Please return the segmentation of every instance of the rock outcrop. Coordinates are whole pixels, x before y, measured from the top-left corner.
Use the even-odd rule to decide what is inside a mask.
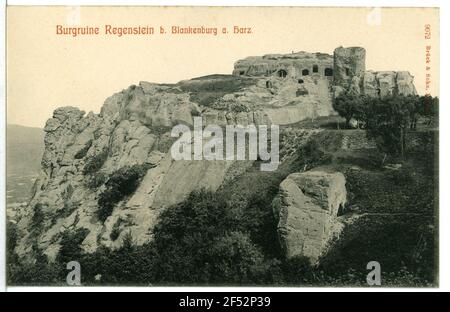
[[[326,250],[328,243],[335,233],[339,231],[342,226],[337,220],[338,211],[346,202],[346,198],[345,177],[340,173],[329,173],[318,171],[309,171],[311,172],[297,173],[290,174],[280,185],[279,195],[275,199],[273,203],[274,209],[274,214],[279,217],[278,226],[278,232],[281,245],[285,253],[286,257],[302,256],[306,257],[314,264]]]
[[[390,71],[378,72],[370,71],[366,71],[362,79],[358,83],[362,85],[362,90],[360,93],[373,97],[399,95],[416,95],[417,93],[413,83],[413,77],[410,73],[406,71],[396,72]]]
[[[58,253],[61,234],[67,230],[86,229],[88,234],[82,243],[83,250],[93,252],[101,245],[112,248],[121,246],[123,236],[131,234],[134,242],[140,245],[151,240],[153,229],[160,211],[183,200],[191,191],[202,188],[216,190],[226,178],[245,170],[245,166],[231,161],[173,161],[169,149],[174,139],[170,137],[171,126],[180,123],[191,125],[199,104],[189,101],[189,94],[163,86],[141,83],[112,96],[106,100],[100,114],[88,114],[73,107],[58,108],[45,126],[45,149],[42,161],[42,170],[35,187],[35,192],[28,206],[19,213],[18,229],[20,238],[16,251],[21,256],[31,254],[35,246],[53,260]],[[120,169],[143,164],[149,165],[136,191],[119,202],[104,222],[98,219],[99,197],[106,189],[105,182]]]
[[[245,171],[253,162],[221,161],[173,161],[169,151],[175,139],[171,137],[172,126],[182,124],[191,127],[195,116],[202,116],[203,125],[288,125],[307,119],[335,114],[332,108],[333,93],[347,89],[359,94],[379,95],[400,94],[415,94],[412,77],[408,72],[366,72],[364,63],[365,51],[361,48],[338,48],[333,55],[301,52],[284,55],[268,55],[261,57],[252,57],[236,62],[233,75],[214,75],[187,80],[174,84],[161,84],[141,82],[107,98],[99,114],[86,113],[74,107],[57,108],[45,126],[45,149],[42,159],[41,173],[33,189],[34,193],[29,204],[17,213],[19,241],[15,250],[21,257],[40,250],[51,259],[56,258],[62,233],[68,230],[86,229],[87,235],[81,245],[85,251],[94,252],[100,246],[115,248],[121,246],[123,238],[130,233],[136,244],[144,244],[152,239],[154,225],[161,211],[180,202],[192,191],[203,187],[217,190],[224,182]],[[333,230],[338,207],[345,203],[345,179],[339,173],[310,172],[290,175],[281,185],[279,212],[280,220],[279,227],[280,239],[289,257],[300,254],[316,260],[322,252]],[[104,219],[99,217],[99,199],[107,188],[106,182],[116,173],[136,165],[144,171],[134,192],[122,197]],[[296,152],[289,149],[288,154]]]

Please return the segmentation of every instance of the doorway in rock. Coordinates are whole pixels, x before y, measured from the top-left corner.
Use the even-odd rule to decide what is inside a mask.
[[[309,70],[308,69],[304,69],[303,71],[302,69],[302,76],[306,76],[309,75]]]
[[[333,76],[333,69],[329,68],[325,68],[324,73],[325,76]]]
[[[282,69],[278,71],[278,76],[281,78],[285,78],[287,75],[287,71]]]
[[[319,68],[318,65],[313,65],[313,73],[318,73],[319,72]]]

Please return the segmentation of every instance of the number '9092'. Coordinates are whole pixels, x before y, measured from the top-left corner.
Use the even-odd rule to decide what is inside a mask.
[[[270,301],[271,303],[270,297],[224,297],[224,301],[223,306],[226,307],[265,307],[270,306]]]

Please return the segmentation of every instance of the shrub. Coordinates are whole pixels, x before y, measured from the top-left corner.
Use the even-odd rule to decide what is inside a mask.
[[[11,222],[7,222],[6,233],[6,250],[7,264],[11,264],[16,263],[18,259],[16,254],[15,253],[15,249],[17,245],[18,236],[17,231],[17,225]]]
[[[162,213],[154,230],[154,239],[155,251],[157,256],[154,267],[154,277],[162,283],[178,283],[195,284],[202,283],[225,284],[252,284],[265,280],[267,266],[261,249],[253,241],[250,234],[240,229],[245,223],[239,221],[243,217],[240,212],[242,207],[234,207],[243,203],[224,201],[220,193],[213,193],[209,191],[202,190],[191,193],[185,201],[169,208]]]
[[[431,95],[427,95],[419,97],[417,105],[418,105],[417,110],[419,114],[432,118],[432,117],[436,118],[439,114],[439,98],[430,96]]]
[[[248,234],[241,232],[230,232],[222,236],[218,237],[214,240],[213,245],[205,256],[209,261],[209,271],[210,278],[208,282],[216,284],[240,284],[238,285],[253,284],[259,282],[265,270],[265,266],[263,254],[255,244],[251,240]]]
[[[61,278],[62,274],[61,266],[57,266],[57,265],[46,262],[38,262],[34,263],[24,262],[18,263],[7,263],[7,285],[44,285],[46,286],[51,285],[60,284],[66,280]]]
[[[105,184],[106,190],[101,193],[98,200],[99,208],[97,214],[99,220],[103,222],[110,216],[116,204],[122,200],[127,196],[131,195],[137,188],[141,180],[147,171],[151,166],[147,164],[142,164],[140,165],[134,165],[130,167],[124,167],[113,173]]]
[[[375,139],[379,148],[382,150],[391,154],[399,154],[403,156],[406,149],[406,132],[411,123],[411,115],[415,109],[413,103],[410,98],[397,96],[398,97],[389,97],[370,99],[367,102],[365,110],[365,119],[368,136]]]
[[[33,216],[31,220],[31,232],[35,235],[40,235],[42,231],[45,218],[44,214],[42,210],[42,205],[41,203],[37,203],[34,207],[34,212]]]
[[[87,161],[83,169],[83,174],[86,175],[95,173],[102,167],[106,160],[108,156],[108,152],[106,149],[99,153],[100,154],[95,155]]]
[[[108,177],[109,176],[105,173],[100,171],[93,174],[91,174],[86,183],[86,186],[89,188],[93,190],[96,189],[102,185],[107,181]]]
[[[122,247],[113,251],[109,249],[102,247],[92,254],[84,254],[80,263],[83,271],[83,284],[120,285],[145,285],[150,286],[157,281],[154,278],[152,269],[155,257],[157,257],[152,244],[148,244],[143,246],[136,246],[126,242],[129,235],[126,235]],[[97,281],[94,276],[101,274],[101,280]]]
[[[56,259],[57,262],[64,265],[71,261],[80,261],[82,255],[82,251],[81,244],[86,237],[89,232],[88,229],[80,228],[75,230],[67,230],[62,233],[60,243],[61,246],[58,255]]]
[[[310,140],[303,146],[298,150],[298,161],[305,166],[307,166],[303,168],[309,168],[321,165],[330,163],[332,159],[332,154],[324,151],[324,149],[318,141],[314,139]]]
[[[307,285],[312,284],[316,282],[315,273],[315,269],[311,264],[308,258],[299,256],[284,260],[283,265],[282,265],[286,283],[296,285]]]
[[[336,97],[333,103],[333,107],[339,114],[341,116],[345,118],[347,128],[349,127],[349,123],[352,118],[359,118],[362,113],[364,102],[363,97],[359,95],[348,93],[350,92],[345,92],[340,95]]]

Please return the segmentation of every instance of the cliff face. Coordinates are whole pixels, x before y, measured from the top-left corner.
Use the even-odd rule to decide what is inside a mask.
[[[152,230],[160,211],[183,200],[192,191],[203,187],[215,190],[226,180],[243,171],[252,162],[214,161],[173,161],[168,150],[175,139],[170,136],[171,127],[177,124],[192,125],[194,116],[202,115],[205,124],[286,124],[312,117],[330,115],[331,105],[328,97],[318,97],[320,87],[328,89],[328,85],[316,85],[312,80],[305,83],[306,94],[298,95],[298,82],[288,80],[276,81],[268,88],[265,80],[241,80],[232,76],[216,76],[185,81],[172,85],[161,85],[142,82],[107,98],[99,114],[86,113],[74,107],[64,107],[56,110],[45,126],[45,149],[42,159],[42,169],[29,205],[21,211],[18,225],[20,241],[16,249],[19,255],[31,254],[36,247],[53,260],[59,251],[59,239],[64,231],[74,229],[85,229],[89,232],[82,244],[84,251],[93,252],[101,245],[113,248],[119,247],[124,236],[130,233],[137,244],[143,244],[152,239]],[[135,165],[141,165],[144,171],[137,189],[120,200],[104,221],[99,217],[99,199],[108,188],[107,182],[114,174]]]
[[[366,71],[360,82],[362,86],[362,93],[374,97],[378,96],[401,95],[416,95],[417,92],[413,83],[413,76],[409,72],[405,71],[394,72],[392,71],[375,72],[371,71]]]
[[[170,154],[170,148],[175,139],[170,134],[172,127],[178,124],[192,126],[194,116],[202,116],[204,125],[215,124],[222,126],[231,124],[280,125],[294,124],[302,120],[335,114],[332,108],[333,91],[338,87],[333,84],[332,69],[333,59],[330,55],[298,53],[286,56],[271,55],[260,58],[250,58],[236,63],[234,75],[213,75],[180,82],[176,84],[158,84],[143,82],[113,95],[106,100],[99,114],[86,113],[74,107],[64,107],[56,110],[45,126],[45,148],[40,175],[33,189],[33,196],[28,206],[18,213],[19,242],[15,251],[21,256],[32,255],[37,249],[53,260],[59,252],[61,234],[68,230],[85,229],[88,233],[81,246],[86,252],[94,252],[100,246],[118,249],[126,235],[130,234],[136,244],[142,245],[152,239],[153,230],[160,212],[172,205],[181,202],[191,191],[206,188],[214,191],[249,168],[251,161],[174,161]],[[350,81],[350,87],[361,93],[375,92],[383,94],[415,92],[411,77],[405,72],[363,72],[364,68],[357,67],[348,73],[359,72]],[[322,203],[311,205],[310,210],[320,212],[316,221],[323,225],[323,236],[313,238],[299,232],[293,236],[281,230],[280,237],[288,254],[298,254],[298,247],[291,238],[298,234],[313,240],[309,257],[316,258],[321,252],[321,244],[327,241],[330,230],[329,219],[335,217],[336,207],[328,211]],[[286,220],[279,228],[302,225],[288,220],[298,211],[308,216],[313,213],[295,204],[284,203],[281,215]],[[294,194],[290,190],[300,180],[291,178],[284,185],[288,184],[285,194],[309,202],[308,195]],[[338,199],[333,205],[345,202],[343,183],[339,182]],[[353,58],[349,57],[339,63],[344,65]],[[336,192],[333,186],[323,192]],[[331,185],[338,178],[330,177]],[[308,74],[302,71],[309,68]]]

